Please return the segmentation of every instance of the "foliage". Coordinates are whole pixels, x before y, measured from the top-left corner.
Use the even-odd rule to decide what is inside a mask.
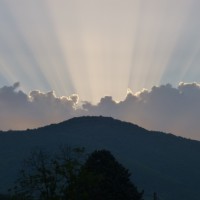
[[[129,171],[120,164],[109,151],[105,150],[101,150],[99,151],[94,151],[88,158],[81,171],[80,176],[83,174],[87,176],[86,180],[84,175],[80,186],[82,186],[81,190],[77,193],[87,195],[87,200],[94,200],[92,199],[101,200],[125,200],[123,199],[130,200],[141,200],[143,192],[139,193],[134,185],[130,180],[130,175]],[[90,175],[88,178],[88,174]]]
[[[72,149],[69,147],[65,148],[62,148],[60,154],[52,158],[47,154],[42,151],[37,151],[33,152],[29,158],[24,161],[24,169],[20,171],[20,178],[16,181],[16,185],[12,191],[14,192],[13,199],[19,199],[23,200],[24,199],[29,200],[35,199],[46,200],[50,200],[65,199],[71,193],[70,189],[74,182],[79,172],[81,165],[81,157],[84,153],[84,148],[76,148]]]
[[[68,147],[67,148],[63,148],[60,154],[53,157],[51,157],[47,154],[41,151],[33,152],[29,158],[24,163],[24,168],[20,173],[20,177],[17,181],[14,190],[13,200],[62,200],[66,199],[73,200],[94,200],[92,199],[101,200],[141,200],[142,198],[142,193],[138,192],[137,189],[130,180],[130,173],[119,163],[116,160],[109,151],[103,150],[99,151],[95,151],[85,159],[84,148],[78,148],[72,149]]]

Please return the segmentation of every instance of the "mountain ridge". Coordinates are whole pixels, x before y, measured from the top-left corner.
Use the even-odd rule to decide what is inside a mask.
[[[59,145],[84,146],[90,152],[96,149],[106,149],[111,151],[119,161],[123,163],[130,171],[133,175],[132,178],[138,187],[145,190],[147,194],[157,192],[160,198],[173,200],[178,199],[186,200],[187,199],[196,200],[200,198],[199,191],[200,174],[199,170],[200,166],[200,160],[199,156],[200,150],[200,141],[192,140],[170,134],[154,131],[149,131],[136,125],[111,118],[112,117],[90,117],[86,116],[71,119],[57,124],[53,124],[40,128],[24,131],[15,131],[1,132],[0,137],[0,159],[6,162],[1,162],[0,169],[0,179],[5,180],[5,184],[0,184],[0,191],[4,191],[5,185],[10,186],[10,185],[17,173],[17,169],[9,169],[10,164],[17,167],[15,168],[20,168],[20,162],[29,155],[33,149],[40,148],[52,153],[57,152]]]
[[[172,133],[160,131],[153,130],[149,130],[140,126],[136,124],[118,119],[112,117],[100,116],[82,116],[80,117],[74,117],[70,119],[66,120],[63,121],[58,123],[54,123],[47,125],[35,128],[23,130],[15,130],[1,131],[0,129],[0,133],[11,133],[16,132],[14,133],[21,132],[19,133],[27,132],[31,133],[32,132],[39,131],[44,129],[48,129],[53,127],[54,128],[61,125],[69,125],[69,123],[75,121],[79,120],[81,121],[86,119],[87,121],[89,119],[93,120],[104,119],[113,121],[125,124],[129,126],[131,126],[138,129],[149,132],[149,133],[158,134],[158,135],[161,134],[174,137],[181,139],[184,139],[192,141],[197,142],[199,143],[200,141],[193,139],[181,136],[176,135]]]

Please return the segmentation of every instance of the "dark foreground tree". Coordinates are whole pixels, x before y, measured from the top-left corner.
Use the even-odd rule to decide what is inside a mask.
[[[79,175],[79,181],[77,184],[77,194],[79,194],[79,199],[91,200],[95,199],[96,200],[141,200],[142,198],[143,192],[139,192],[135,186],[130,180],[130,175],[129,171],[120,164],[109,151],[105,150],[98,151],[94,151],[88,158],[81,171]]]
[[[120,164],[116,160],[110,152],[105,150],[95,151],[89,156],[85,163],[84,148],[78,148],[73,149],[69,148],[65,148],[60,154],[52,158],[43,152],[42,151],[34,152],[29,159],[26,160],[24,169],[22,171],[14,189],[13,200],[95,200],[142,200],[142,191],[141,194],[130,180],[130,172]]]
[[[42,151],[34,151],[29,158],[24,161],[24,166],[20,173],[19,179],[16,182],[16,186],[10,191],[13,195],[12,199],[29,200],[52,200],[69,199],[69,197],[72,192],[71,190],[75,190],[71,187],[76,181],[76,177],[78,176],[80,169],[82,165],[81,163],[83,159],[84,148],[77,148],[71,149],[70,147],[66,147],[61,149],[60,154],[53,157],[47,154]]]

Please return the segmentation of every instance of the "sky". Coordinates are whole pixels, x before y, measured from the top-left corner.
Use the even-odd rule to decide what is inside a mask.
[[[119,119],[132,122],[151,130],[166,131],[189,138],[200,139],[200,125],[198,125],[200,103],[199,99],[200,95],[200,15],[199,11],[200,5],[200,0],[83,0],[0,0],[0,118],[0,130],[32,128],[62,121],[75,116],[88,115],[101,115],[112,116]]]

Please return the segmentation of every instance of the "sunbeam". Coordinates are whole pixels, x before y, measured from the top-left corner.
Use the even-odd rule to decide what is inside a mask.
[[[8,5],[3,1],[1,1],[0,4],[2,10],[0,20],[1,18],[1,24],[5,25],[3,29],[1,29],[1,60],[3,64],[4,65],[0,68],[7,68],[6,71],[9,72],[8,76],[12,77],[12,81],[16,81],[16,79],[19,79],[27,83],[29,82],[30,86],[32,86],[32,83],[37,82],[43,86],[49,85],[45,78],[41,72],[41,69],[34,55],[33,51],[34,50],[29,47],[23,34],[20,30],[18,25],[16,19],[10,10],[10,6],[6,6]],[[34,72],[37,70],[37,73]],[[29,81],[32,80],[34,81]]]
[[[148,87],[156,84],[156,85],[160,83],[167,66],[171,59],[171,55],[176,47],[177,41],[180,35],[186,19],[191,6],[189,1],[176,1],[175,5],[179,3],[179,7],[173,6],[173,3],[170,1],[155,1],[157,0],[149,2],[145,1],[140,2],[139,22],[136,28],[137,34],[135,38],[136,42],[135,41],[132,59],[131,73],[129,79],[129,87],[130,87],[137,91],[143,87]]]
[[[1,0],[0,5],[0,23],[1,27],[0,34],[0,58],[1,76],[0,85],[20,81],[27,92],[34,89],[49,90],[55,90],[58,95],[69,95],[73,93],[78,93],[81,99],[98,102],[102,96],[110,95],[116,100],[120,101],[124,97],[126,89],[130,88],[135,92],[144,88],[150,89],[153,85],[157,85],[169,82],[174,85],[181,81],[200,81],[199,74],[200,74],[199,65],[200,42],[199,38],[200,30],[199,14],[198,10],[199,4],[198,0],[127,0],[123,1],[119,0],[59,0],[55,1],[51,0],[37,0],[29,2],[25,0]]]

